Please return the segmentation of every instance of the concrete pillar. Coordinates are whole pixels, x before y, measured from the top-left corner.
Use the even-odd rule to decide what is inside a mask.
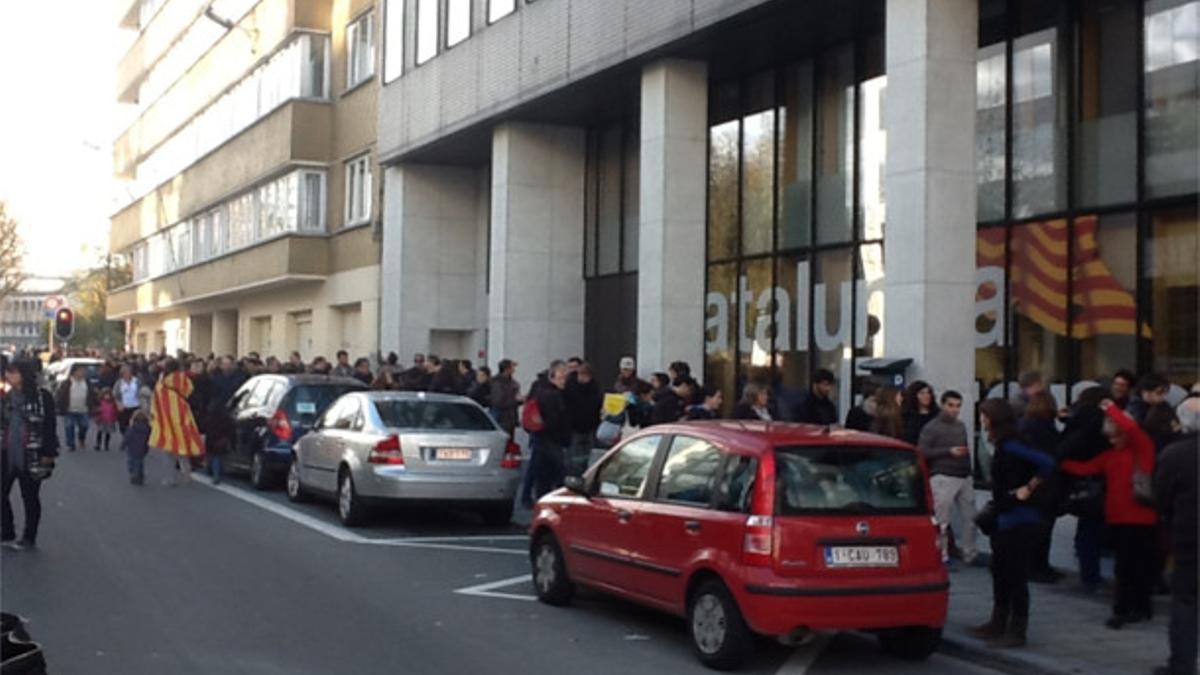
[[[238,355],[238,315],[236,310],[221,310],[213,313],[211,332],[212,350],[219,355]]]
[[[706,193],[707,167],[706,159],[708,94],[707,65],[703,62],[667,59],[648,65],[642,72],[641,95],[637,350],[639,372],[665,371],[670,361],[685,360],[701,373],[704,361],[704,318]]]
[[[975,350],[974,339],[976,184],[974,153],[978,3],[959,0],[887,0],[886,12],[886,106],[887,152],[885,186],[887,198],[885,299],[885,351],[888,356],[914,358],[913,376],[930,381],[938,391],[957,389],[969,399],[964,410],[972,410]],[[963,418],[970,425],[969,412]]]
[[[521,365],[518,379],[525,385],[553,359],[582,354],[584,341],[584,283],[582,273],[585,151],[584,130],[575,127],[506,123],[494,131],[492,153],[490,293],[488,311],[488,359],[492,364],[503,358],[515,359]]]
[[[482,301],[483,284],[477,261],[485,254],[479,250],[477,232],[483,206],[479,191],[479,171],[470,168],[409,164],[387,169],[383,262],[382,336],[384,352],[395,350],[405,362],[415,352],[430,352],[432,332],[453,335],[468,334],[484,329],[477,309]],[[445,353],[449,357],[463,357],[463,353]]]
[[[213,346],[212,341],[213,319],[211,314],[202,314],[198,315],[190,315],[188,319],[188,340],[187,349],[193,353],[205,355],[212,351]]]

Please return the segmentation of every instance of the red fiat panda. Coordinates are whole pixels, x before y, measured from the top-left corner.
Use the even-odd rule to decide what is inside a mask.
[[[947,612],[948,578],[938,551],[926,470],[919,454],[908,444],[868,434],[786,423],[716,421],[657,426],[638,433],[610,451],[581,477],[568,478],[566,487],[543,497],[536,505],[531,530],[531,562],[536,593],[543,602],[559,605],[568,603],[577,583],[686,617],[696,656],[706,665],[722,669],[737,667],[750,653],[753,633],[795,639],[814,631],[864,630],[877,632],[885,650],[905,658],[925,658],[937,648]]]

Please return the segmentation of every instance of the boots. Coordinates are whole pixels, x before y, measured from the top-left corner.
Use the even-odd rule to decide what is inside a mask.
[[[968,633],[977,638],[984,639],[991,639],[999,637],[1004,634],[1005,628],[1008,622],[1008,615],[999,609],[994,607],[992,613],[990,620],[982,624],[968,628]]]
[[[1026,645],[1026,637],[1028,620],[1028,616],[1012,616],[1007,632],[1006,630],[1003,634],[987,641],[986,646],[990,648],[1000,649],[1021,647]]]

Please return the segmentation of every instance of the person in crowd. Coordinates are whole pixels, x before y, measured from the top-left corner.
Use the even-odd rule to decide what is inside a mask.
[[[667,390],[670,386],[672,379],[668,373],[660,372],[654,372],[650,378],[650,383],[656,395],[660,392]]]
[[[733,419],[744,420],[773,421],[774,417],[770,408],[770,393],[767,388],[756,382],[749,382],[743,388],[742,397],[735,406],[733,412]]]
[[[639,380],[632,392],[626,393],[627,401],[626,409],[627,423],[634,428],[644,428],[650,426],[653,413],[653,399],[654,391],[649,383]]]
[[[1125,409],[1129,414],[1154,441],[1156,452],[1164,447],[1174,434],[1175,417],[1173,408],[1166,402],[1170,387],[1170,381],[1160,373],[1148,373],[1138,380],[1136,387],[1137,398],[1131,401]]]
[[[139,381],[133,374],[132,365],[126,364],[121,366],[119,373],[119,378],[115,385],[115,398],[118,408],[118,421],[121,434],[125,433],[134,414],[141,407],[138,394],[140,387]]]
[[[193,390],[192,380],[180,369],[179,363],[172,358],[164,362],[163,374],[155,387],[151,420],[150,446],[162,450],[167,473],[174,478],[165,480],[165,484],[176,485],[189,483],[191,478],[191,463],[193,458],[202,458],[204,451],[202,439],[190,408],[186,403]],[[176,467],[182,473],[175,476]]]
[[[413,366],[402,373],[399,379],[400,388],[406,391],[428,391],[432,377],[430,370],[430,365],[427,361],[425,355],[419,353],[414,355]]]
[[[904,420],[901,412],[901,406],[903,395],[899,389],[892,387],[880,387],[875,394],[875,413],[870,431],[876,434],[899,440],[903,440],[905,436]]]
[[[215,400],[220,401],[223,405],[227,405],[237,391],[248,378],[245,372],[238,369],[237,364],[232,356],[225,356],[220,359],[220,371],[210,379],[210,396]]]
[[[1171,555],[1175,563],[1170,586],[1171,594],[1169,637],[1170,654],[1168,664],[1155,670],[1155,675],[1196,675],[1198,626],[1197,595],[1198,558],[1197,551],[1197,476],[1198,470],[1197,455],[1200,445],[1200,398],[1191,397],[1182,402],[1176,411],[1182,432],[1179,438],[1164,448],[1159,457],[1154,476],[1154,492],[1157,512],[1170,530]]]
[[[570,378],[577,372],[584,362],[581,356],[572,356],[566,360],[566,363],[568,371],[568,383],[570,382]]]
[[[324,375],[329,376],[332,372],[332,365],[324,356],[317,356],[313,361],[311,368],[308,370],[313,374]]]
[[[1024,409],[1024,415],[1018,420],[1018,432],[1024,443],[1048,455],[1055,456],[1060,442],[1060,435],[1056,425],[1058,412],[1054,398],[1045,390],[1033,393]],[[1032,553],[1030,581],[1050,584],[1057,583],[1063,576],[1051,567],[1049,560],[1053,529],[1057,513],[1048,514],[1041,524]],[[1042,490],[1051,489],[1051,485],[1047,484]]]
[[[394,390],[398,388],[398,384],[394,376],[391,368],[385,366],[380,368],[376,376],[373,380],[370,385],[373,390],[381,391]]]
[[[668,369],[668,374],[672,382],[673,382],[681,378],[691,378],[692,374],[690,365],[684,361],[674,361],[669,364]]]
[[[333,370],[333,375],[340,377],[353,377],[358,365],[352,366],[349,359],[349,353],[345,350],[338,350],[336,353],[336,363]],[[368,362],[368,371],[369,369],[369,360]]]
[[[686,409],[692,398],[695,387],[694,381],[689,378],[681,378],[673,383],[668,387],[655,393],[653,411],[651,417],[651,425],[665,424],[677,422],[684,418]]]
[[[109,451],[112,437],[118,429],[119,411],[111,389],[105,388],[100,393],[95,415],[95,420],[97,429],[96,450]]]
[[[234,420],[217,401],[211,401],[205,413],[207,432],[205,436],[205,454],[208,472],[212,479],[214,484],[220,484],[223,477],[223,459],[233,448],[236,431]]]
[[[861,383],[861,403],[850,410],[847,415],[844,426],[848,429],[865,432],[869,432],[873,425],[876,412],[876,407],[874,396],[878,389],[878,385],[869,379]]]
[[[564,362],[555,362],[547,372],[546,383],[537,390],[536,399],[543,423],[542,430],[532,433],[533,441],[529,472],[534,501],[562,484],[564,468],[564,454],[571,441],[571,422],[563,395],[567,380],[567,368]]]
[[[475,372],[475,381],[468,391],[467,395],[482,406],[485,410],[490,410],[491,406],[491,369],[485,365],[481,365]]]
[[[374,379],[371,370],[370,359],[361,357],[355,360],[351,376],[366,385],[371,385]]]
[[[144,461],[149,449],[150,424],[148,416],[139,410],[135,410],[122,436],[122,449],[127,455],[127,467],[131,484],[138,486],[144,485],[145,478]]]
[[[266,373],[273,374],[280,374],[284,373],[284,366],[275,356],[269,356],[266,360],[264,366]]]
[[[987,639],[988,647],[1007,648],[1025,646],[1030,604],[1028,586],[1028,569],[1032,544],[1042,518],[1042,511],[1028,502],[1037,488],[1053,472],[1055,464],[1053,458],[1018,441],[1017,417],[1010,402],[1002,399],[989,399],[980,404],[979,411],[981,425],[995,451],[992,458],[992,505],[995,517],[991,537],[992,550],[991,569],[993,584],[993,608],[990,620],[969,630],[974,636]]]
[[[619,375],[611,390],[616,393],[626,393],[635,391],[638,381],[636,370],[636,362],[634,358],[630,356],[623,356],[619,362]]]
[[[690,405],[686,410],[685,416],[687,420],[697,420],[716,419],[720,418],[723,405],[723,395],[720,389],[712,385],[706,385],[699,388],[700,403]]]
[[[1102,587],[1101,564],[1102,547],[1106,530],[1103,509],[1103,479],[1098,477],[1076,477],[1065,482],[1064,489],[1067,494],[1066,511],[1077,517],[1074,545],[1079,564],[1079,577],[1082,591],[1092,594]],[[1092,387],[1081,392],[1072,405],[1064,424],[1055,456],[1061,460],[1089,461],[1110,447],[1103,430],[1106,415],[1100,408],[1100,403],[1108,394],[1102,387]]]
[[[838,418],[837,405],[830,399],[834,390],[836,379],[830,370],[822,368],[817,371],[809,388],[799,400],[796,409],[791,416],[792,420],[797,422],[829,426],[837,424]]]
[[[920,380],[916,380],[907,387],[904,392],[901,407],[901,412],[904,428],[904,441],[915,445],[918,441],[921,429],[929,422],[937,417],[939,412],[933,387],[927,382]]]
[[[1079,476],[1102,474],[1105,478],[1105,518],[1109,526],[1116,555],[1117,587],[1112,617],[1105,624],[1112,629],[1119,629],[1128,623],[1149,619],[1152,615],[1151,594],[1154,578],[1156,513],[1151,507],[1139,502],[1135,486],[1141,476],[1148,480],[1153,475],[1155,462],[1153,442],[1130,416],[1106,399],[1100,405],[1108,417],[1103,428],[1112,447],[1088,461],[1064,460],[1061,466],[1064,471]]]
[[[951,389],[942,395],[939,414],[921,429],[917,444],[928,465],[935,516],[939,530],[939,544],[943,560],[949,565],[950,557],[949,535],[955,508],[959,511],[964,527],[957,540],[961,547],[963,560],[967,565],[976,562],[977,554],[974,519],[976,515],[967,430],[960,418],[963,401],[962,395]]]
[[[1111,401],[1122,410],[1126,410],[1132,399],[1133,389],[1137,379],[1134,373],[1126,369],[1121,369],[1116,372],[1111,379],[1110,390]]]
[[[283,372],[287,374],[301,374],[307,371],[301,354],[297,351],[292,351],[289,355],[287,363],[283,366]]]
[[[468,359],[461,359],[457,361],[457,370],[460,381],[459,390],[461,394],[466,395],[471,391],[475,384],[475,372],[472,362]]]
[[[1032,397],[1041,392],[1045,391],[1045,386],[1042,374],[1038,371],[1028,371],[1021,374],[1018,379],[1018,389],[1010,397],[1010,402],[1013,406],[1014,412],[1018,420],[1024,417],[1025,409]]]
[[[76,364],[72,369],[68,378],[59,385],[55,394],[56,409],[62,412],[67,449],[71,452],[85,445],[89,419],[97,404],[96,393],[87,381],[85,368]]]
[[[3,370],[8,389],[0,399],[0,485],[3,491],[0,506],[0,543],[14,549],[36,547],[41,515],[40,488],[44,472],[53,468],[59,444],[54,396],[37,385],[39,361],[21,358],[5,363]],[[18,541],[10,496],[14,483],[20,487],[25,519],[22,537]]]
[[[211,384],[203,361],[199,359],[193,359],[190,364],[188,375],[192,381],[193,391],[188,400],[190,406],[199,431],[203,435],[206,431],[206,418],[209,405],[212,399]]]
[[[499,363],[497,368],[498,374],[492,381],[490,389],[490,408],[497,422],[510,438],[514,437],[518,419],[518,409],[522,401],[520,385],[515,379],[515,374],[518,363],[510,359],[502,359]]]
[[[594,445],[595,433],[600,421],[600,416],[603,403],[603,395],[589,363],[581,363],[573,373],[569,372],[563,395],[571,426],[571,437],[566,459],[566,469],[574,475],[580,474],[586,469],[589,456]],[[570,368],[568,360],[568,372]]]
[[[429,387],[429,391],[439,393],[458,395],[465,393],[457,362],[453,360],[448,360],[440,362],[433,374]],[[431,361],[436,358],[432,356]]]

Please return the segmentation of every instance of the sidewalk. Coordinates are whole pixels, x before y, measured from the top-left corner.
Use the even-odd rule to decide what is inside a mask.
[[[985,647],[982,641],[967,634],[967,626],[979,624],[989,617],[991,609],[991,578],[987,569],[961,567],[951,573],[951,599],[943,650],[975,662],[1017,672],[1037,674],[1144,675],[1167,661],[1167,621],[1169,597],[1155,596],[1155,619],[1150,622],[1127,625],[1119,631],[1106,628],[1103,622],[1111,615],[1111,589],[1106,589],[1090,595],[1080,592],[1072,549],[1075,519],[1068,517],[1060,520],[1055,532],[1051,559],[1056,568],[1070,574],[1055,585],[1031,584],[1031,613],[1028,635],[1029,644],[1022,649],[995,650]],[[1105,578],[1111,579],[1111,560],[1105,560]]]

